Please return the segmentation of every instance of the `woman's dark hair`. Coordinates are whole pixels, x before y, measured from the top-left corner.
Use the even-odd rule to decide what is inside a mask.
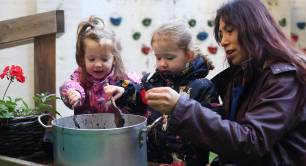
[[[226,25],[230,25],[237,29],[238,33],[239,44],[245,51],[248,56],[257,63],[259,64],[267,60],[269,60],[265,62],[286,62],[291,64],[295,66],[297,70],[297,77],[301,82],[306,83],[306,57],[304,53],[298,49],[294,47],[292,43],[285,35],[282,31],[280,27],[273,18],[265,6],[258,0],[234,0],[230,2],[225,4],[218,9],[215,21],[214,33],[216,41],[219,43],[221,42],[221,38],[219,35],[219,26],[220,20],[224,21]]]

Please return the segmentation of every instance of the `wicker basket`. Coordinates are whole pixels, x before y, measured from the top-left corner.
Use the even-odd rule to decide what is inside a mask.
[[[35,152],[42,150],[42,142],[45,130],[42,126],[38,123],[37,116],[26,116],[28,117],[8,118],[0,118],[0,154],[12,157],[16,157],[29,155]],[[47,123],[47,118],[42,120]]]

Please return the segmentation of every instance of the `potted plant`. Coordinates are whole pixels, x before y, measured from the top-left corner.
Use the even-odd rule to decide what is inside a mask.
[[[42,147],[42,142],[45,130],[38,122],[37,118],[40,114],[48,112],[54,115],[59,114],[53,107],[51,103],[58,99],[55,94],[46,93],[36,94],[33,98],[35,104],[35,108],[30,108],[26,102],[21,98],[13,98],[5,95],[7,92],[11,84],[16,80],[21,83],[25,83],[25,77],[23,71],[21,67],[16,65],[6,66],[0,76],[0,79],[5,79],[5,78],[9,80],[8,86],[6,88],[3,96],[0,100],[0,154],[9,156],[14,157],[22,156],[32,154],[33,152],[40,151]],[[47,123],[48,119],[42,119]]]

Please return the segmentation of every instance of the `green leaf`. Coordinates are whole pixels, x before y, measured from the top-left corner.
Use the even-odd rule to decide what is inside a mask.
[[[35,103],[41,103],[42,101],[41,97],[37,96],[34,96],[33,99]]]
[[[21,98],[16,98],[14,99],[8,96],[4,100],[0,100],[0,118],[23,116],[35,115],[47,112],[49,112],[56,115],[60,115],[61,116],[56,110],[51,103],[58,99],[60,99],[60,97],[56,97],[56,95],[47,92],[45,93],[36,94],[33,98],[35,104],[35,108],[30,108],[28,104]]]

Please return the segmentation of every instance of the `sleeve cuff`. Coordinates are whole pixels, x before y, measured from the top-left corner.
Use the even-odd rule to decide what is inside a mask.
[[[68,105],[67,92],[70,89],[74,89],[80,93],[81,97],[80,105],[83,105],[85,99],[85,95],[86,95],[84,90],[78,82],[70,81],[67,82],[62,86],[60,88],[61,97],[65,104]]]
[[[169,123],[168,130],[172,131],[176,131],[180,126],[184,118],[183,118],[185,113],[187,109],[185,103],[187,103],[187,100],[189,100],[189,97],[184,95],[181,95],[175,106],[171,112],[170,117]]]

